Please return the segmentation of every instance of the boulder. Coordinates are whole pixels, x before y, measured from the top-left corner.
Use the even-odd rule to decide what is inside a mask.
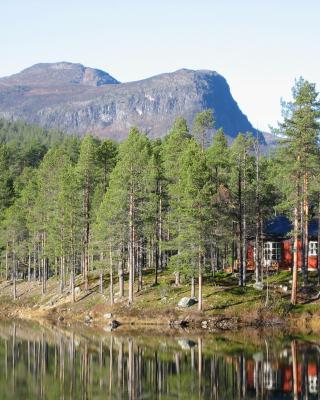
[[[261,282],[257,282],[253,284],[253,288],[257,290],[261,290],[260,291],[264,289],[264,284]]]
[[[197,300],[193,297],[183,297],[178,303],[178,307],[185,308],[187,308],[197,303]]]

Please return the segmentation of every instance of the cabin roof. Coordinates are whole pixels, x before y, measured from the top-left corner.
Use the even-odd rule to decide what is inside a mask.
[[[293,228],[292,224],[288,218],[286,216],[282,215],[278,215],[268,220],[265,224],[263,231],[264,235],[268,238],[268,237],[273,238],[283,238],[287,237],[292,230]]]
[[[290,232],[293,230],[293,226],[290,220],[286,216],[282,215],[277,215],[266,222],[264,226],[263,233],[266,238],[275,239],[282,239],[286,238],[290,236]],[[318,221],[316,217],[309,222],[309,239],[317,239],[318,231]]]

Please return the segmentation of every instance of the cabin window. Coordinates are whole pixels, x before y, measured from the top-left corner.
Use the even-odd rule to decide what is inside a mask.
[[[317,242],[315,241],[309,241],[309,256],[317,256]]]
[[[281,243],[279,242],[265,242],[264,245],[264,259],[268,261],[277,261],[281,260]]]

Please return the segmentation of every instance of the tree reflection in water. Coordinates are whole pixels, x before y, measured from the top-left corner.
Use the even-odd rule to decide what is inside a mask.
[[[188,338],[180,332],[178,339],[156,336],[143,337],[124,335],[120,333],[99,335],[89,330],[82,332],[78,330],[60,330],[55,327],[48,328],[17,322],[0,322],[0,387],[1,399],[99,399],[166,399],[171,398],[192,400],[193,399],[319,399],[320,349],[316,342],[269,340],[259,340],[254,344],[248,334],[248,344],[236,338],[216,335]]]

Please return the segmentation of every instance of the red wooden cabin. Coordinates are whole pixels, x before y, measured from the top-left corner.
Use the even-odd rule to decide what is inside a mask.
[[[288,269],[292,267],[293,263],[293,242],[290,236],[293,228],[291,223],[288,218],[282,215],[279,215],[269,220],[265,225],[263,233],[263,250],[264,264],[276,269]],[[317,249],[318,221],[313,219],[309,224],[309,241],[308,264],[308,269],[312,270],[317,269]],[[255,244],[252,238],[249,242],[247,253],[247,258],[248,266],[254,269],[255,261],[254,262]],[[298,266],[302,267],[302,246],[300,240],[298,243]]]

